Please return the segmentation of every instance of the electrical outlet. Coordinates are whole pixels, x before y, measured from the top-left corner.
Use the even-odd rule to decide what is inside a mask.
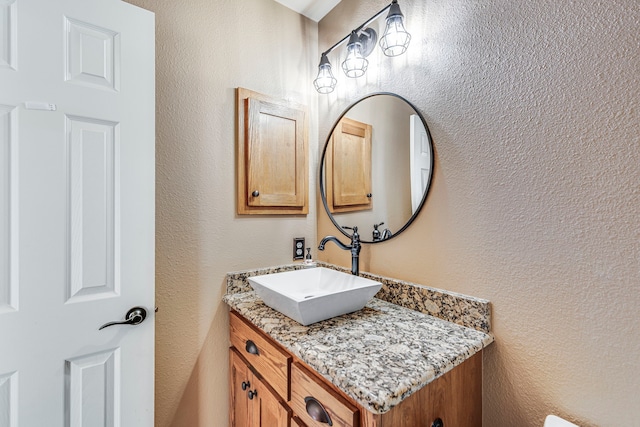
[[[295,237],[297,238],[293,238],[293,260],[301,260],[304,258],[305,238],[303,237]]]

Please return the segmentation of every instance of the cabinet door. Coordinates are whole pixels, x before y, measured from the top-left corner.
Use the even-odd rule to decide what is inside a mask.
[[[237,100],[237,214],[308,214],[308,113],[306,107],[292,102],[272,98],[268,96],[239,87],[236,94]]]
[[[326,194],[329,207],[332,212],[340,212],[372,209],[372,203],[371,164],[372,126],[368,124],[359,122],[345,117],[337,125],[326,151]]]
[[[254,418],[253,427],[289,427],[289,421],[291,417],[291,412],[264,383],[254,376],[255,387],[254,390],[257,391],[257,396],[253,398],[253,416]]]
[[[230,427],[289,427],[289,422],[291,418],[291,410],[282,403],[273,389],[251,371],[247,363],[233,346],[230,350]]]
[[[247,365],[237,353],[234,348],[231,348],[229,353],[230,375],[230,384],[229,411],[230,427],[251,427],[251,408],[247,393],[252,385],[252,374]],[[245,390],[242,389],[244,384]]]
[[[259,206],[268,207],[273,206],[304,207],[306,191],[304,127],[304,113],[299,110],[252,98],[248,98],[247,182],[247,198],[249,206]]]

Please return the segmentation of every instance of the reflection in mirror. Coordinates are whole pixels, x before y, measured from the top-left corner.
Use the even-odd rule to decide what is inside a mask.
[[[345,235],[349,235],[343,227],[358,227],[362,242],[369,243],[381,242],[397,235],[408,227],[424,204],[431,181],[433,166],[433,152],[429,130],[423,117],[411,103],[398,95],[389,93],[375,93],[365,97],[351,105],[337,120],[326,142],[322,157],[320,172],[321,196],[326,210],[336,227]]]

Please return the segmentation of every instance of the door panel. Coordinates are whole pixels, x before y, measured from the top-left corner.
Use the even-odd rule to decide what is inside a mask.
[[[18,375],[16,371],[8,374],[0,374],[0,426],[7,427],[17,427],[17,407],[18,397],[17,393],[18,379]]]
[[[66,56],[65,60],[66,70],[65,80],[71,83],[115,91],[119,90],[120,60],[120,37],[118,33],[105,28],[101,28],[89,23],[65,17],[65,23],[66,31],[65,36]]]
[[[67,188],[70,205],[69,238],[69,266],[70,276],[67,302],[76,302],[83,299],[94,299],[112,297],[120,292],[120,282],[116,282],[119,259],[115,254],[120,249],[117,240],[120,231],[117,226],[115,201],[120,199],[119,189],[116,185],[116,171],[120,169],[115,156],[119,143],[117,123],[74,116],[66,116],[68,134],[67,149]]]
[[[15,69],[16,57],[16,45],[17,39],[16,35],[17,23],[17,16],[16,11],[17,9],[16,0],[0,0],[0,21],[3,25],[0,28],[0,68],[6,68]]]
[[[120,407],[119,403],[121,386],[120,382],[121,374],[120,369],[121,365],[119,349],[116,349],[76,358],[66,361],[65,374],[67,376],[66,389],[67,423],[71,427],[84,427],[93,426],[100,427],[117,425],[116,421],[120,419]]]
[[[15,129],[17,118],[17,109],[13,106],[0,105],[0,313],[18,309],[17,270],[16,266],[17,260],[17,227],[12,226],[17,219],[17,191],[16,187],[17,163],[17,147]]]

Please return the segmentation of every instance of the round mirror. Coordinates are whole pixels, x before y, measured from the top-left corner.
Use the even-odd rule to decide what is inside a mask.
[[[357,226],[362,243],[378,243],[397,236],[408,227],[417,215],[426,199],[430,186],[433,168],[433,151],[430,133],[423,116],[409,101],[394,93],[372,93],[355,102],[341,114],[328,136],[321,159],[320,182],[321,195],[326,211],[334,224],[345,236],[350,236],[351,231],[344,228]]]

